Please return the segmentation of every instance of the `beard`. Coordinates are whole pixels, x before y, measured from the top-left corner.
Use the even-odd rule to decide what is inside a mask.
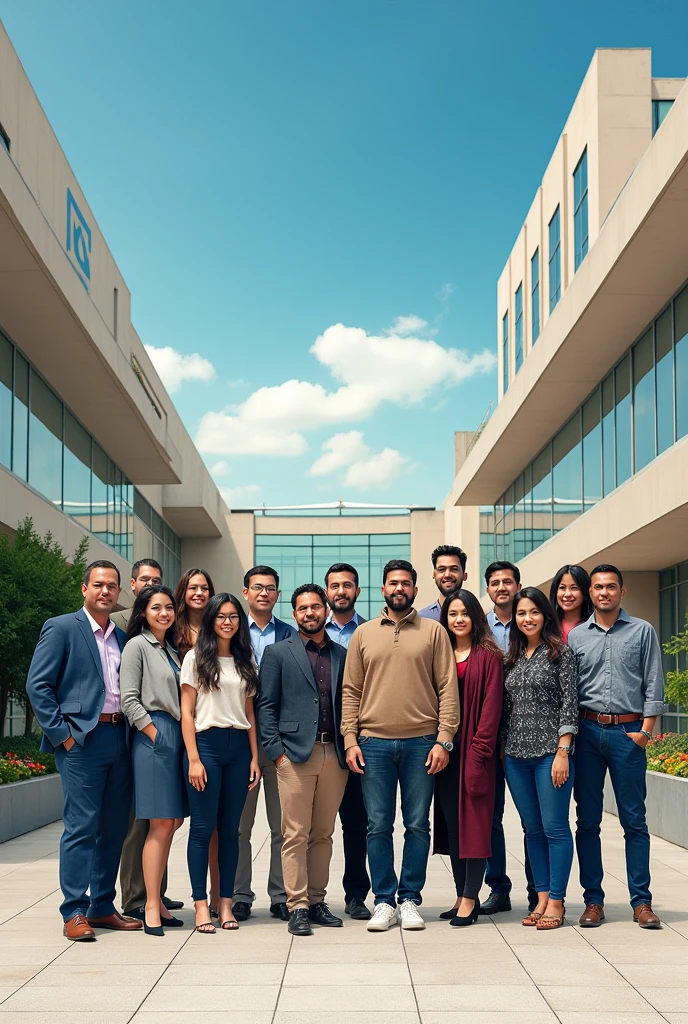
[[[448,583],[437,583],[437,586],[440,592],[445,598],[450,594],[462,588],[463,580],[459,581],[453,580]]]
[[[328,602],[332,612],[346,613],[352,610],[355,606],[356,600],[355,596],[350,598],[344,595],[338,597],[333,600]]]
[[[299,626],[300,630],[305,633],[310,635],[314,635],[318,633],[323,629],[324,621],[313,622],[309,621],[308,623],[304,623]]]
[[[400,594],[402,595],[393,595],[391,596],[385,595],[385,602],[388,608],[395,611],[405,611],[411,608],[415,599],[415,595]]]

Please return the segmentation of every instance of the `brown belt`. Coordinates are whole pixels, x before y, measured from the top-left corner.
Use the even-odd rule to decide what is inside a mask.
[[[119,712],[117,713],[104,713],[99,715],[98,723],[104,723],[117,724],[123,722],[125,717],[123,713]]]
[[[642,714],[627,713],[621,714],[612,714],[600,713],[580,708],[579,711],[580,718],[582,718],[594,721],[601,725],[616,725],[644,720]]]

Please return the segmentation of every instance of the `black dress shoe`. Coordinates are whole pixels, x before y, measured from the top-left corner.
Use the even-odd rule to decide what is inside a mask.
[[[369,920],[372,916],[370,911],[367,907],[364,900],[359,898],[354,897],[349,901],[345,903],[345,912],[351,916],[352,920]]]
[[[504,911],[509,911],[512,909],[510,897],[506,894],[502,894],[492,891],[484,904],[480,906],[479,914],[484,915],[489,915]]]
[[[184,907],[184,903],[182,901],[169,899],[167,896],[161,897],[163,905],[166,909],[171,911],[176,910],[182,909]]]
[[[232,904],[232,911],[237,922],[241,922],[246,921],[251,915],[251,906],[248,902],[239,901]]]
[[[453,920],[458,914],[458,908],[451,908],[450,910],[440,913],[439,918],[442,920]]]
[[[342,927],[343,923],[342,919],[338,918],[331,913],[326,903],[323,901],[310,906],[308,912],[308,916],[311,921],[319,925],[327,927]]]
[[[300,908],[293,911],[289,917],[288,930],[292,935],[312,935],[313,933],[309,920],[309,911],[304,908]]]
[[[288,922],[290,918],[288,907],[286,902],[279,903],[273,904],[270,907],[270,914],[284,922]]]

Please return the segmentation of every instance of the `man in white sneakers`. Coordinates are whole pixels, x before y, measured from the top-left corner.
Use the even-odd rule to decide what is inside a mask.
[[[371,931],[386,931],[398,918],[403,928],[420,929],[426,927],[418,909],[425,880],[430,844],[429,810],[434,790],[434,775],[446,767],[459,722],[458,684],[454,657],[446,631],[434,620],[420,617],[413,606],[417,591],[415,570],[407,560],[392,560],[384,567],[382,592],[386,605],[380,617],[358,626],[350,641],[344,674],[341,725],[349,768],[360,775],[368,822],[367,844],[370,873],[376,909],[366,928]],[[393,836],[398,786],[400,790],[405,834],[400,878],[395,874]]]

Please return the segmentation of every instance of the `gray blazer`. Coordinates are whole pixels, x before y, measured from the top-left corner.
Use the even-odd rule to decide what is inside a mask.
[[[181,717],[178,678],[171,666],[165,651],[150,631],[145,630],[127,642],[122,653],[120,673],[121,707],[130,724],[141,730],[152,722],[150,711],[165,711],[180,722]],[[180,662],[176,651],[167,643],[166,649],[174,664],[180,669]]]
[[[133,605],[131,607],[123,609],[114,613],[110,616],[111,620],[126,633],[133,609]]]

